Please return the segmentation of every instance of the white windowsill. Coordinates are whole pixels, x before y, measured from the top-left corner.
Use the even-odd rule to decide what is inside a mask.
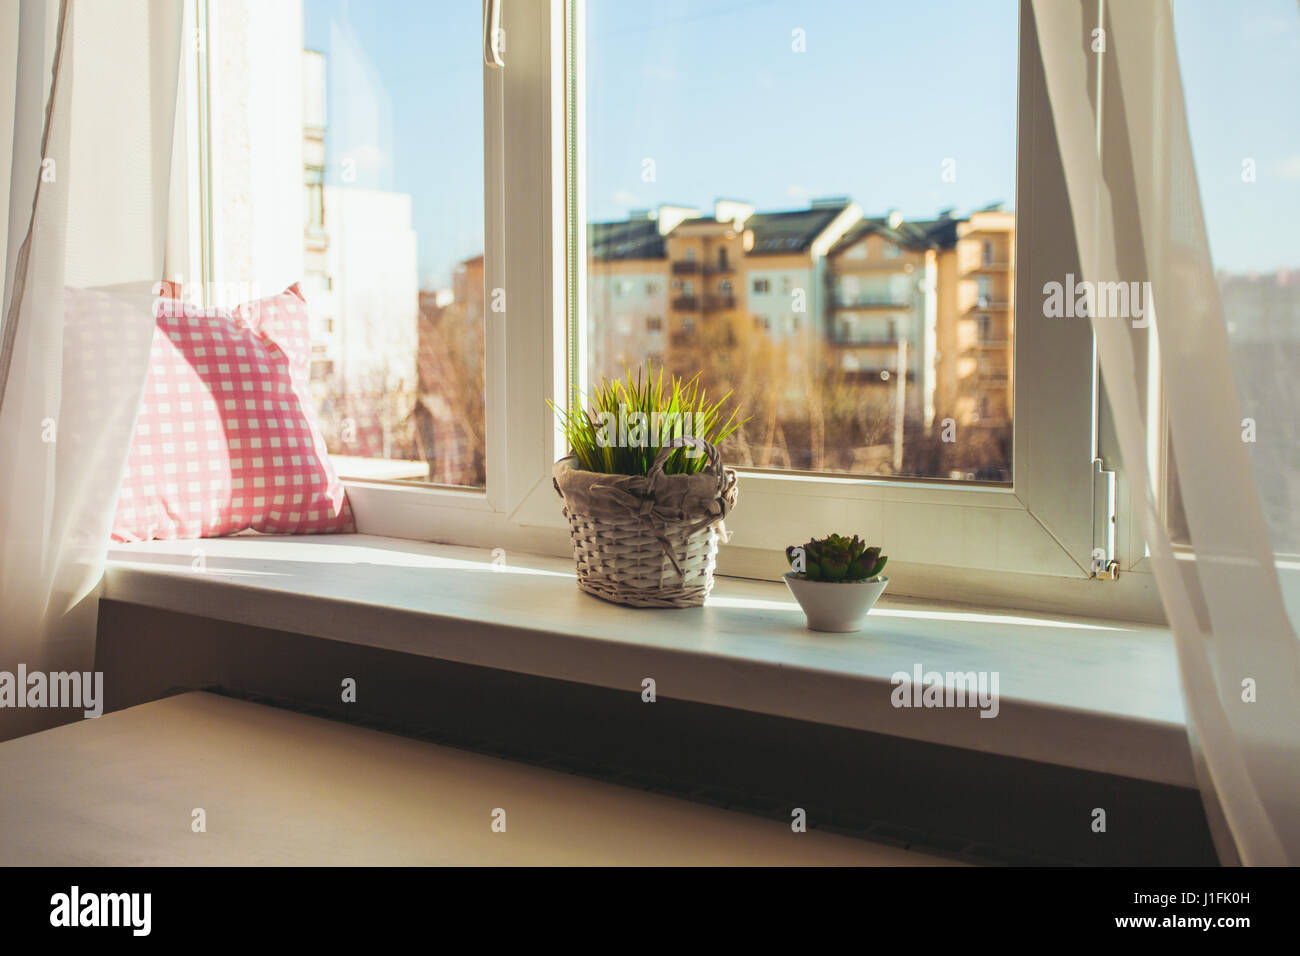
[[[105,577],[104,598],[469,664],[619,689],[640,696],[644,677],[654,678],[658,695],[881,733],[1176,785],[1195,787],[1171,635],[1165,628],[1024,612],[995,611],[884,597],[858,635],[825,635],[806,630],[802,613],[782,584],[721,578],[706,608],[647,611],[612,605],[578,592],[571,561],[512,553],[496,568],[488,551],[367,535],[284,537],[248,536],[114,546]],[[999,673],[1000,713],[996,719],[979,718],[977,710],[893,708],[891,674],[922,670]]]

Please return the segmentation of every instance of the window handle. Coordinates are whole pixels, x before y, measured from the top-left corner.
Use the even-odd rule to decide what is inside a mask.
[[[483,0],[484,22],[483,38],[484,44],[484,62],[487,67],[499,69],[505,67],[500,53],[504,46],[502,32],[500,26],[500,0]]]

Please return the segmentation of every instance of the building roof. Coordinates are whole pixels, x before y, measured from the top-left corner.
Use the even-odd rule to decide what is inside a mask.
[[[809,209],[755,213],[745,221],[745,228],[753,232],[753,245],[746,255],[798,254],[806,252],[819,235],[847,208],[849,200],[817,201]],[[890,226],[891,217],[864,217],[850,228],[829,250],[829,256],[839,254],[869,235],[878,234],[904,248],[921,250],[933,247],[952,248],[957,242],[959,224],[965,220],[946,212],[935,219],[894,221],[898,226]],[[632,218],[612,222],[590,223],[588,227],[589,254],[594,259],[603,261],[665,258],[665,244],[656,219]],[[684,219],[678,226],[706,225],[725,226],[710,215]]]
[[[659,231],[657,221],[650,219],[633,219],[610,222],[588,224],[588,252],[592,258],[604,261],[620,260],[662,259],[665,254],[664,240]]]
[[[755,213],[745,223],[746,229],[752,229],[754,240],[750,255],[801,253],[807,251],[813,242],[840,214],[847,205],[846,201],[841,205],[816,206],[809,209],[783,212]]]
[[[866,217],[849,229],[829,251],[832,256],[839,254],[871,234],[878,234],[902,247],[917,250],[934,247],[947,248],[956,244],[959,219],[951,216],[928,220],[903,220],[896,228],[891,227],[888,217]]]
[[[719,222],[713,215],[702,215],[683,219],[678,226],[687,225],[698,225],[709,226],[730,227],[730,223]]]

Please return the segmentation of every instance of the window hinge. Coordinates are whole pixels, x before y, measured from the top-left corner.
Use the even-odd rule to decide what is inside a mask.
[[[1091,554],[1091,577],[1101,580],[1116,580],[1119,575],[1119,563],[1117,557],[1117,529],[1118,525],[1116,483],[1115,471],[1106,470],[1101,458],[1095,458],[1092,463],[1093,475],[1093,501],[1092,505],[1093,523],[1093,546]]]

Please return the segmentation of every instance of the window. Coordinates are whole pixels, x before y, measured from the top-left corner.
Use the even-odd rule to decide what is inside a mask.
[[[747,83],[736,88],[709,37],[726,34],[789,36],[788,11],[781,3],[737,10],[721,0],[702,0],[681,17],[653,17],[637,5],[585,0],[582,45],[583,138],[579,142],[587,221],[631,223],[636,209],[655,208],[666,245],[678,234],[708,243],[737,238],[730,263],[748,294],[749,318],[716,339],[705,333],[727,319],[704,311],[699,338],[671,343],[669,364],[700,371],[711,390],[732,391],[752,419],[747,431],[723,451],[746,472],[746,489],[782,506],[751,525],[740,509],[731,522],[755,546],[773,546],[836,513],[906,542],[907,561],[1086,577],[1094,539],[1092,465],[1097,429],[1090,329],[1079,323],[1045,323],[1040,289],[1076,268],[1072,231],[1048,216],[1049,203],[1016,208],[1025,195],[1063,194],[1053,172],[1054,137],[1030,3],[1014,0],[976,5],[938,0],[891,8],[886,56],[907,77],[918,55],[936,66],[925,82],[903,82],[906,96],[872,107],[898,134],[887,148],[860,141],[870,127],[830,122],[754,153],[699,133],[711,123],[693,118],[716,88],[730,87],[748,112],[837,116],[857,108],[858,50],[879,47],[881,8],[871,5],[800,8],[805,51],[777,42],[746,49]],[[786,277],[806,308],[781,303],[803,322],[804,336],[770,336],[771,317],[752,307]],[[660,171],[690,165],[690,181],[642,178],[639,163],[653,155]],[[976,526],[1000,528],[1002,559],[981,558]],[[595,335],[603,319],[601,302],[586,301],[583,329]],[[1027,242],[1036,254],[1020,272],[1014,250]],[[951,27],[935,37],[935,17]],[[1134,564],[1131,540],[1121,565]],[[586,267],[602,267],[593,250]]]
[[[486,479],[484,376],[484,194],[481,12],[475,4],[398,4],[349,4],[340,0],[285,0],[249,6],[244,16],[219,3],[205,3],[210,52],[206,60],[211,178],[214,227],[206,255],[205,296],[221,306],[300,283],[313,319],[313,351],[324,356],[313,364],[312,387],[322,432],[344,478],[356,462],[365,476],[482,487]],[[426,56],[431,43],[439,44],[439,58]]]
[[[918,55],[934,68],[927,81],[907,87],[907,107],[875,104],[898,141],[883,150],[868,125],[821,122],[815,132],[765,147],[759,161],[724,136],[700,138],[699,130],[710,128],[711,98],[702,92],[732,85],[738,109],[764,116],[776,109],[804,115],[812,103],[827,116],[856,109],[861,77],[856,49],[878,45],[881,9],[867,3],[807,14],[823,45],[814,63],[785,43],[756,47],[745,61],[751,81],[737,88],[729,83],[731,67],[692,25],[699,16],[710,17],[710,34],[731,29],[789,35],[789,7],[774,3],[740,13],[712,0],[684,18],[657,19],[635,4],[587,0],[587,48],[585,165],[589,216],[602,222],[632,222],[637,208],[658,208],[661,234],[724,244],[733,232],[743,239],[732,264],[756,296],[842,282],[839,299],[805,294],[810,329],[834,329],[837,308],[857,309],[868,318],[879,308],[908,308],[898,350],[881,342],[791,337],[749,339],[741,327],[685,345],[669,366],[698,372],[710,391],[734,394],[753,419],[726,450],[731,459],[746,466],[821,473],[946,478],[954,471],[1011,473],[1011,422],[960,442],[942,441],[943,420],[971,421],[977,410],[978,384],[940,354],[956,354],[973,303],[959,289],[966,277],[960,263],[980,257],[981,229],[1015,234],[1014,212],[990,213],[993,204],[1012,202],[1016,186],[1017,4],[919,3],[890,10],[890,43],[876,65],[894,76],[911,75]],[[690,167],[692,194],[683,196],[680,180],[640,177],[639,157],[654,156],[659,170]],[[903,401],[873,373],[845,374],[845,368],[897,368],[901,356],[908,373]],[[842,255],[865,239],[874,238],[894,272]],[[671,79],[646,85],[630,100],[629,77],[659,75],[671,61]],[[941,55],[933,56],[935,7],[950,25]],[[694,213],[676,224],[662,212],[685,199]],[[945,177],[941,160],[963,156],[960,175]],[[587,319],[593,331],[604,321],[599,303],[589,303]],[[789,183],[800,183],[811,200],[790,201]],[[916,172],[921,155],[937,157],[924,176]],[[720,328],[727,318],[719,312],[708,324]],[[992,296],[981,276],[980,300]],[[786,321],[763,327],[787,332]],[[888,208],[867,208],[886,196]]]
[[[323,211],[324,207],[322,178],[323,170],[317,170],[307,169],[305,173],[305,201],[307,213],[306,224],[309,230],[321,230],[324,224]]]
[[[379,393],[365,452],[375,461],[425,466],[424,487],[349,481],[364,531],[496,547],[537,547],[538,529],[563,530],[548,471],[562,450],[547,402],[621,364],[700,369],[711,392],[731,386],[752,421],[744,442],[723,451],[745,474],[726,562],[740,573],[769,576],[772,551],[833,525],[883,539],[914,589],[949,593],[954,572],[973,590],[1007,581],[1050,602],[1048,580],[1084,576],[1093,541],[1091,463],[1095,432],[1090,336],[1085,324],[1037,321],[1034,295],[1076,262],[1051,204],[1017,201],[1055,191],[1047,97],[1035,60],[1031,5],[1010,0],[978,5],[936,0],[893,9],[888,59],[910,78],[918,56],[937,66],[873,109],[900,135],[862,150],[856,125],[830,121],[755,151],[736,146],[711,121],[692,123],[715,89],[727,88],[757,115],[835,116],[858,106],[861,48],[879,43],[878,7],[799,8],[806,52],[775,42],[746,50],[748,83],[736,86],[710,37],[765,30],[789,38],[788,6],[694,0],[681,17],[659,17],[652,7],[601,0],[501,3],[506,69],[485,68],[479,4],[355,4],[289,0],[256,6],[246,24],[211,2],[212,145],[215,195],[209,278],[251,275],[255,251],[288,252],[255,273],[269,287],[307,274],[333,305],[318,331],[317,387],[358,375],[351,356],[385,351],[384,330],[415,338],[417,374],[431,351],[438,373]],[[307,96],[247,97],[289,74],[285,38],[299,22],[307,32],[291,44]],[[400,270],[408,277],[384,291],[383,309],[361,310],[357,292]],[[274,200],[238,207],[240,176],[255,199],[295,196],[287,215]],[[322,417],[361,419],[342,396],[322,406]],[[367,217],[372,192],[408,197]],[[415,272],[415,333],[401,311]],[[996,348],[977,349],[985,314]],[[434,126],[441,149],[409,135]],[[990,238],[996,267],[977,279]],[[406,253],[379,257],[400,232]],[[942,162],[955,155],[962,171],[949,181]],[[943,441],[944,420],[954,420],[958,441]],[[936,38],[935,16],[955,25]],[[1018,272],[1016,250],[1035,249]],[[774,322],[801,335],[770,335]]]

